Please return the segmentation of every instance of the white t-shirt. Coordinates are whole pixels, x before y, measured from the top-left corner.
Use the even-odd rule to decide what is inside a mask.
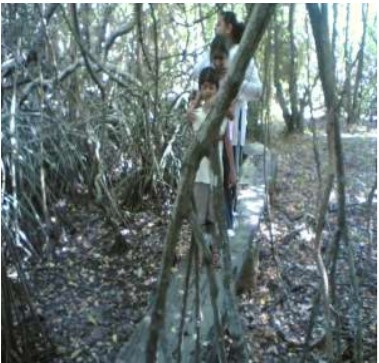
[[[219,185],[218,184],[217,176],[213,172],[211,166],[210,159],[207,157],[203,157],[200,162],[196,175],[195,182],[209,184],[213,186]],[[207,114],[201,107],[194,111],[195,113],[195,120],[193,124],[193,130],[197,133],[206,118]],[[227,121],[228,120],[224,119],[220,128],[220,137],[222,137],[225,133],[227,125]],[[218,143],[218,149],[220,161],[222,160],[223,141],[221,139]],[[221,161],[221,178],[223,178],[223,165]]]
[[[231,136],[232,145],[237,145],[239,138],[241,146],[245,146],[247,122],[247,110],[248,106],[247,102],[257,99],[260,97],[262,90],[262,86],[254,59],[251,59],[247,68],[244,79],[240,87],[236,100],[236,105],[234,111],[234,118],[233,122],[229,122],[229,132]],[[239,45],[234,45],[229,52],[229,60],[232,62],[238,50]]]

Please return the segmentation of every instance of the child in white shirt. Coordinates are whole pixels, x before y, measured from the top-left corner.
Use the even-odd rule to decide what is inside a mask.
[[[215,230],[215,217],[213,200],[215,187],[223,183],[223,170],[221,161],[222,157],[223,143],[225,138],[227,125],[227,119],[225,118],[220,128],[219,137],[215,142],[217,142],[217,155],[221,168],[221,175],[217,176],[212,169],[210,158],[205,156],[201,160],[196,174],[194,188],[194,197],[198,222],[201,226],[206,235],[206,239],[211,239],[212,246],[212,261],[214,266],[218,266],[218,251]],[[214,68],[210,67],[206,67],[201,72],[199,78],[199,91],[195,99],[191,104],[188,113],[193,113],[191,117],[193,130],[197,132],[206,118],[214,101],[215,96],[218,90],[219,84],[219,78]]]

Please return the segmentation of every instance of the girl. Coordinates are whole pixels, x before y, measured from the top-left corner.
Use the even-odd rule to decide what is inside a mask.
[[[235,158],[235,162],[238,174],[241,162],[242,150],[245,144],[247,123],[247,102],[258,99],[260,97],[262,90],[262,86],[254,60],[253,58],[249,64],[247,71],[246,69],[245,77],[240,87],[239,92],[236,98],[234,118],[235,122],[230,125]],[[216,34],[226,37],[229,44],[229,61],[232,62],[237,52],[243,33],[245,27],[243,23],[238,22],[235,13],[230,11],[223,11],[219,13],[215,30]]]

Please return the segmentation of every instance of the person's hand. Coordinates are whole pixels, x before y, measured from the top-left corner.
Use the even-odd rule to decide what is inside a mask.
[[[189,108],[186,113],[186,116],[189,123],[192,124],[194,123],[196,119],[195,115],[194,108]]]
[[[234,115],[235,105],[236,101],[234,99],[231,104],[227,110],[225,115],[229,120],[233,121],[234,119]]]
[[[217,94],[213,96],[209,99],[209,102],[208,100],[209,105],[213,106],[215,103],[217,96]]]
[[[227,68],[225,67],[221,67],[223,68],[217,68],[217,74],[219,78],[219,79],[223,79],[225,76],[227,72]]]
[[[237,102],[235,98],[231,103],[229,107],[229,109],[234,115],[234,113],[236,106],[236,102]]]
[[[231,111],[230,107],[226,112],[225,115],[228,119],[232,121],[233,119],[234,121],[234,114],[232,109]]]
[[[202,95],[200,91],[198,91],[194,99],[190,101],[189,106],[189,107],[186,113],[187,119],[191,124],[195,122],[196,119],[194,110],[200,105],[202,99]]]
[[[232,171],[231,169],[228,176],[228,187],[230,188],[236,185],[237,183],[237,177],[235,169],[233,167]]]

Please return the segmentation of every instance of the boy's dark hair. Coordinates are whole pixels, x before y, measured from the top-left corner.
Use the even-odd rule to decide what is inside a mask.
[[[224,36],[220,35],[216,35],[212,41],[210,47],[210,56],[212,60],[214,53],[219,52],[223,54],[227,57],[229,52],[226,39]]]
[[[244,23],[240,22],[237,21],[237,18],[235,13],[231,11],[221,11],[220,14],[223,18],[226,23],[232,25],[232,39],[235,44],[239,44],[243,34],[245,27]]]
[[[220,11],[220,13],[219,13],[223,18],[226,23],[231,24],[234,26],[235,25],[238,23],[236,14],[234,12],[230,11]]]
[[[208,82],[215,85],[218,89],[219,85],[219,79],[216,70],[212,67],[205,67],[205,68],[201,70],[199,77],[199,90],[201,87],[203,83]]]

